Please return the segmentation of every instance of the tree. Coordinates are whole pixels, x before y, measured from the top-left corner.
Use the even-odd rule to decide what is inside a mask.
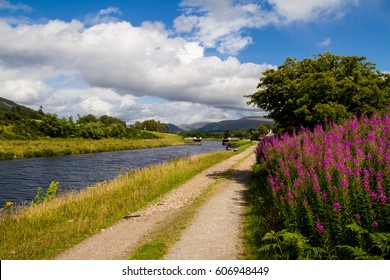
[[[143,122],[136,121],[134,125],[132,126],[136,129],[152,131],[157,131],[161,132],[168,133],[170,130],[168,125],[159,121],[157,121],[152,119],[150,120],[146,120]]]
[[[98,120],[94,115],[90,114],[89,115],[81,117],[80,116],[77,122],[78,124],[82,124],[93,123],[98,122]]]
[[[61,136],[60,123],[59,119],[58,119],[56,114],[52,114],[48,113],[49,114],[44,115],[40,124],[40,128],[39,126],[40,131],[44,133],[45,135],[53,138]]]
[[[328,53],[317,55],[312,59],[304,59],[300,62],[295,59],[287,58],[283,65],[279,66],[277,70],[271,69],[264,72],[258,87],[258,91],[245,97],[250,97],[249,103],[269,112],[269,117],[273,118],[279,127],[288,130],[298,129],[302,126],[313,128],[316,124],[323,123],[325,118],[337,122],[354,114],[358,115],[365,114],[370,115],[376,111],[387,107],[390,102],[390,74],[381,73],[372,62],[367,62],[365,57],[335,55]]]
[[[125,129],[126,127],[126,122],[120,119],[106,115],[103,115],[98,119],[99,121],[107,126],[113,125],[115,124],[123,126]]]

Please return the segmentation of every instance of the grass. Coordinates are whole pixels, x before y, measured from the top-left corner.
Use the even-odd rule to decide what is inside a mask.
[[[176,160],[122,175],[107,183],[101,183],[77,193],[71,193],[40,204],[32,205],[15,213],[11,211],[4,211],[0,221],[0,259],[49,259],[86,238],[113,224],[129,213],[140,209],[170,190],[180,185],[203,170],[232,156],[234,153],[221,151],[190,158]]]
[[[258,249],[261,247],[261,238],[258,236],[264,236],[273,227],[273,223],[276,215],[272,211],[270,194],[266,186],[266,179],[268,174],[266,169],[262,168],[258,165],[254,165],[254,174],[258,174],[258,176],[252,176],[251,181],[246,196],[247,204],[245,208],[246,212],[243,224],[244,253],[245,259],[249,260],[268,259],[260,253]]]
[[[123,150],[127,150],[158,147],[180,145],[185,144],[179,135],[153,132],[153,134],[157,135],[159,139],[116,139],[112,138],[97,140],[74,138],[67,139],[57,138],[54,139],[48,138],[36,140],[0,140],[0,160],[3,159],[24,158],[75,154],[89,153],[110,151]]]

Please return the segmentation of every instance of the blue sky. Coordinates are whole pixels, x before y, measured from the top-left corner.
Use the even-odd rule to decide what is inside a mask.
[[[155,119],[176,124],[239,118],[244,116],[264,114],[258,109],[246,105],[246,100],[243,96],[254,92],[262,72],[271,67],[277,67],[288,57],[300,59],[328,51],[335,54],[366,56],[368,61],[375,62],[379,71],[390,72],[390,1],[382,0],[170,0],[121,0],[107,1],[45,0],[27,1],[0,0],[0,96],[34,108],[42,106],[46,112],[56,113],[60,116],[95,114],[99,115],[106,114],[120,118],[132,123],[138,120]]]

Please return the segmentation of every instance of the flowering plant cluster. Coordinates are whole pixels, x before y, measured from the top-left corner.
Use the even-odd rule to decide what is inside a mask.
[[[332,123],[327,125],[325,130],[320,126],[315,127],[313,131],[303,129],[298,133],[291,135],[286,134],[278,137],[267,138],[259,143],[256,152],[258,164],[263,164],[268,172],[267,187],[272,194],[273,205],[282,221],[283,227],[292,232],[298,232],[309,238],[312,245],[324,248],[335,248],[339,245],[346,244],[356,246],[358,242],[347,225],[356,224],[368,233],[390,232],[390,209],[389,205],[390,195],[390,113],[381,116],[375,115],[371,117],[354,118],[346,120],[340,125]]]

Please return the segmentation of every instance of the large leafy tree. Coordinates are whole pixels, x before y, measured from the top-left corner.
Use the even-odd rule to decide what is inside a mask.
[[[300,62],[295,59],[287,58],[284,64],[275,69],[270,69],[263,73],[258,86],[258,91],[248,96],[250,99],[248,103],[258,107],[269,112],[269,117],[273,118],[279,127],[285,130],[297,129],[301,126],[312,128],[316,124],[323,122],[325,118],[337,122],[344,118],[352,115],[371,114],[376,111],[387,107],[390,102],[390,74],[386,74],[376,70],[375,64],[366,61],[365,57],[335,55],[328,53],[316,55],[311,59],[304,59]]]

